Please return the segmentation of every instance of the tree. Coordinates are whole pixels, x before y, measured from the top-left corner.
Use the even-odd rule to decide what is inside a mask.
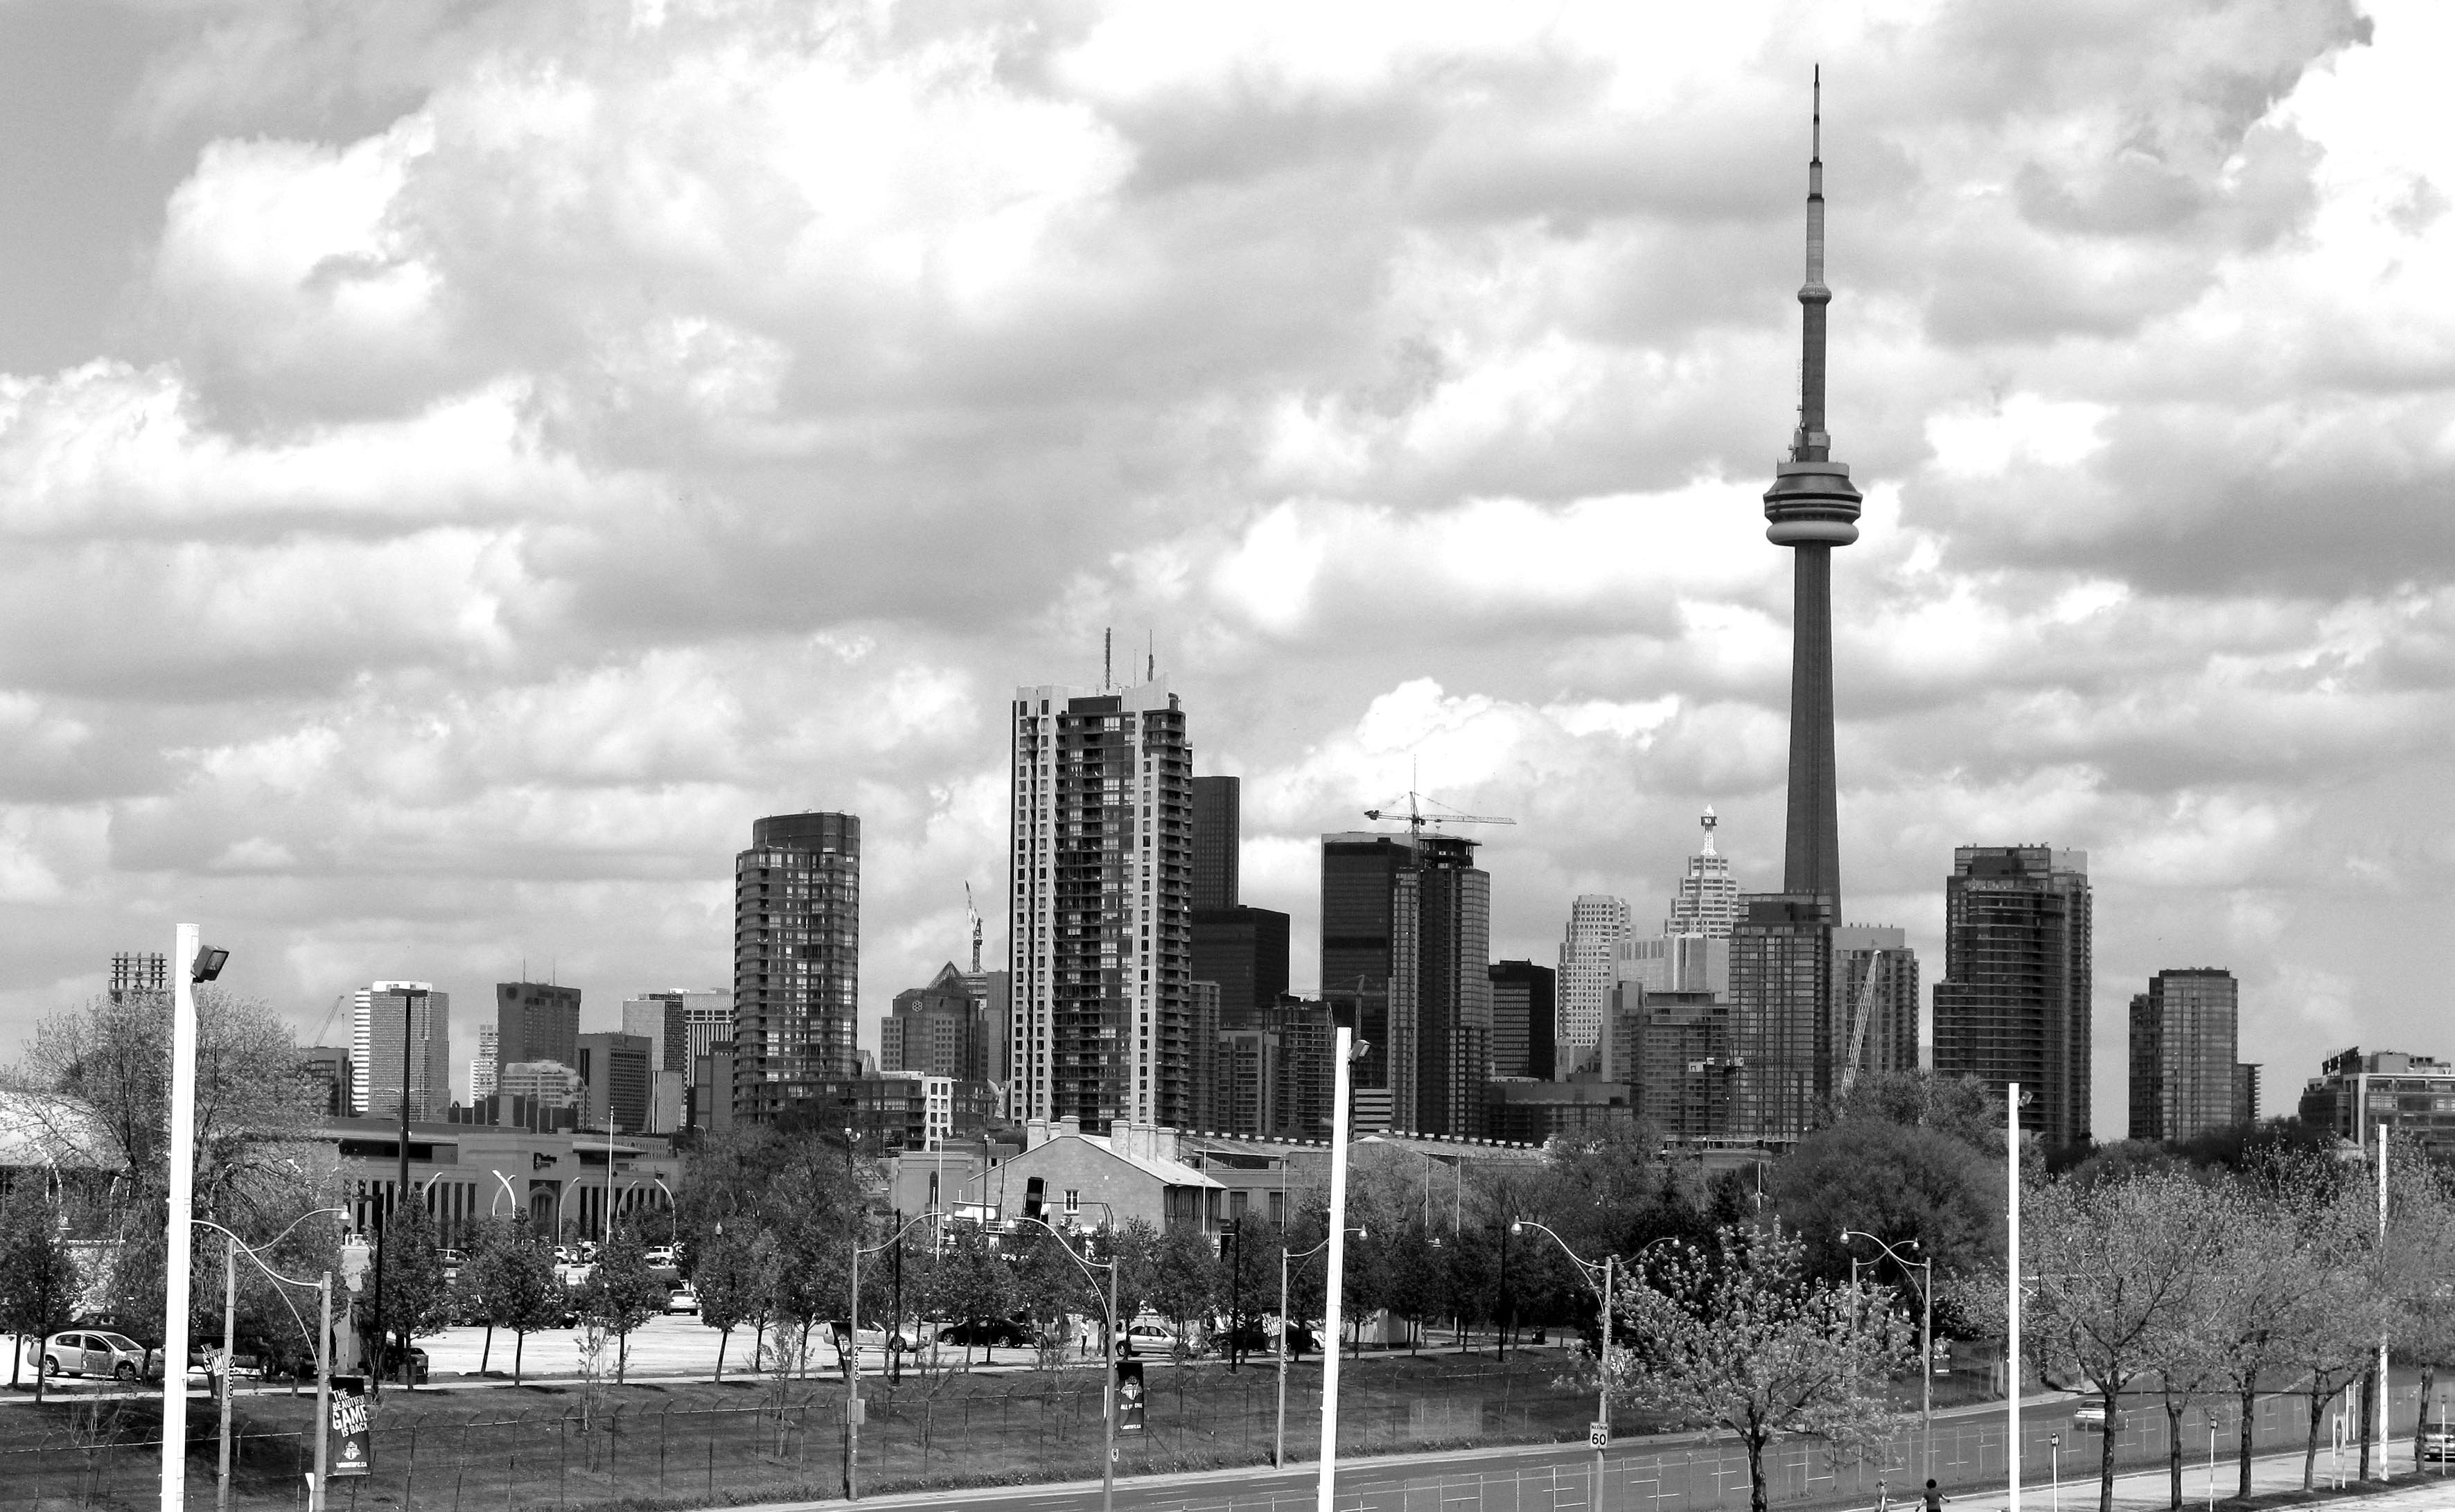
[[[2296,1241],[2287,1281],[2292,1303],[2280,1319],[2281,1358],[2300,1375],[2308,1406],[2303,1490],[2315,1489],[2316,1453],[2328,1404],[2374,1364],[2374,1352],[2388,1319],[2389,1307],[2377,1240],[2375,1204],[2364,1183],[2338,1181],[2331,1190],[2317,1185],[2305,1189],[2298,1212],[2291,1212]]]
[[[84,1230],[104,1240],[112,1258],[99,1300],[133,1333],[160,1338],[166,1267],[171,1014],[168,993],[136,992],[97,998],[42,1021],[10,1079],[24,1095],[17,1105],[40,1160],[70,1170],[99,1165],[118,1177]],[[286,1023],[262,1003],[207,986],[198,988],[193,1187],[195,1210],[240,1233],[274,1234],[288,1218],[322,1203],[326,1161],[294,1158],[310,1148],[320,1103]],[[219,1299],[198,1290],[192,1324],[218,1326]],[[200,1275],[219,1262],[192,1234]]]
[[[489,1217],[473,1224],[468,1245],[468,1258],[459,1270],[460,1310],[467,1316],[481,1323],[486,1331],[481,1353],[480,1374],[485,1376],[490,1365],[492,1338],[498,1320],[490,1294],[502,1287],[501,1274],[520,1221]]]
[[[760,1316],[773,1287],[772,1250],[763,1244],[763,1236],[743,1233],[747,1224],[739,1219],[729,1227],[715,1230],[691,1252],[694,1261],[693,1281],[700,1298],[701,1323],[720,1329],[720,1347],[714,1377],[720,1383],[730,1333],[741,1324]]]
[[[75,1318],[84,1283],[40,1180],[21,1181],[0,1207],[0,1329],[34,1338],[36,1346],[36,1402],[45,1400],[45,1377],[40,1365],[41,1350],[51,1335],[68,1327]],[[22,1364],[25,1351],[19,1348],[16,1360]],[[16,1384],[16,1365],[12,1365],[12,1387]]]
[[[2006,1112],[2001,1098],[1974,1075],[1947,1075],[1929,1070],[1869,1073],[1858,1077],[1850,1093],[1835,1098],[1827,1113],[1828,1121],[1836,1124],[1867,1118],[1901,1127],[1931,1130],[1958,1141],[1982,1158],[2001,1163],[2005,1151]]]
[[[645,1257],[645,1247],[635,1226],[626,1222],[616,1228],[574,1300],[583,1326],[611,1338],[616,1344],[616,1384],[623,1384],[626,1376],[628,1334],[660,1313],[668,1295],[662,1283],[650,1272]]]
[[[1650,1265],[1614,1298],[1614,1346],[1603,1365],[1613,1396],[1690,1425],[1728,1427],[1742,1440],[1749,1461],[1752,1512],[1765,1512],[1768,1497],[1761,1458],[1776,1434],[1814,1433],[1845,1449],[1865,1443],[1887,1419],[1886,1381],[1914,1356],[1913,1333],[1884,1290],[1811,1279],[1799,1240],[1776,1231],[1727,1226],[1717,1234],[1713,1257],[1681,1245]]]
[[[396,1347],[404,1381],[415,1390],[415,1373],[410,1353],[415,1338],[431,1336],[450,1325],[451,1299],[432,1217],[416,1195],[395,1207],[378,1238],[381,1254],[380,1314],[386,1338],[378,1341],[380,1357],[387,1360]]]
[[[2100,1512],[2111,1512],[2117,1419],[2123,1391],[2161,1359],[2179,1352],[2172,1337],[2210,1301],[2221,1211],[2205,1188],[2185,1175],[2161,1171],[2092,1186],[2064,1181],[2030,1187],[2023,1194],[2025,1263],[2034,1263],[2038,1288],[2026,1307],[2028,1340],[2044,1371],[2078,1377],[2100,1397],[2109,1429],[2101,1438]]]
[[[1940,1279],[2000,1268],[2004,1238],[2001,1162],[1988,1162],[1964,1141],[1935,1128],[1854,1116],[1808,1134],[1773,1171],[1772,1195],[1784,1222],[1802,1236],[1812,1274],[1837,1278],[1849,1276],[1851,1258],[1874,1253],[1863,1241],[1845,1244],[1840,1236],[1845,1228],[1877,1235],[1897,1245],[1913,1238]]]
[[[2445,1257],[2455,1252],[2455,1197],[2444,1170],[2427,1164],[2401,1163],[2395,1167],[2390,1246],[2392,1297],[2397,1316],[2394,1333],[2402,1355],[2421,1368],[2420,1409],[2415,1419],[2415,1466],[2422,1464],[2423,1438],[2428,1430],[2428,1409],[2440,1367],[2455,1363],[2455,1287],[2444,1275]]]
[[[516,1220],[508,1242],[503,1245],[482,1295],[492,1322],[513,1330],[516,1340],[514,1384],[522,1380],[525,1338],[529,1334],[558,1325],[566,1315],[567,1302],[552,1244],[529,1223]]]
[[[2299,1243],[2292,1225],[2273,1191],[2245,1182],[2228,1182],[2211,1190],[2216,1209],[2217,1245],[2208,1286],[2209,1309],[2222,1324],[2214,1342],[2213,1382],[2238,1403],[2242,1426],[2238,1450],[2239,1497],[2250,1497],[2257,1395],[2261,1379],[2284,1367],[2289,1350],[2287,1333],[2297,1302],[2291,1289],[2299,1283]]]
[[[1200,1347],[1193,1330],[1194,1321],[1213,1312],[1219,1296],[1222,1268],[1208,1235],[1189,1224],[1170,1228],[1162,1236],[1154,1260],[1154,1279],[1148,1299],[1151,1306],[1170,1320],[1176,1340],[1171,1353],[1181,1361],[1192,1357]]]

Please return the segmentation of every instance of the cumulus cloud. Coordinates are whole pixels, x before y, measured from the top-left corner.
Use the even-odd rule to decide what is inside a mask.
[[[1184,692],[1201,768],[1247,775],[1248,893],[1293,914],[1306,981],[1318,836],[1410,787],[1516,825],[1483,828],[1501,952],[1545,960],[1576,891],[1617,891],[1654,917],[1709,802],[1744,879],[1776,881],[1789,649],[1788,562],[1762,539],[1758,500],[1792,420],[1807,70],[1825,68],[1836,445],[1868,492],[1863,540],[1836,562],[1845,874],[1856,912],[1907,925],[1939,976],[1940,880],[1956,842],[2039,839],[2090,849],[2100,888],[2100,1088],[2116,1089],[2125,984],[2167,964],[2235,964],[2277,1089],[2341,1036],[2427,1038],[2415,913],[2455,872],[2432,766],[2450,733],[2455,336],[2441,290],[2452,218],[2419,131],[2449,24],[2426,5],[2256,0],[2211,7],[1738,6],[1666,23],[1624,7],[806,7],[744,0],[355,7],[237,0],[181,9],[140,36],[126,129],[192,154],[86,361],[0,366],[0,1014],[20,1028],[190,914],[241,944],[235,969],[316,1032],[335,994],[374,976],[433,976],[476,1000],[525,959],[609,1004],[642,987],[725,978],[729,861],[759,813],[843,807],[865,819],[864,1010],[964,949],[962,882],[981,887],[997,949],[1006,687],[1094,679],[1106,626]]]

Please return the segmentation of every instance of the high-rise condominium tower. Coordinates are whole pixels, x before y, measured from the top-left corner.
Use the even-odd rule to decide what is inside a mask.
[[[2007,1082],[2019,1081],[2028,1100],[2020,1112],[2021,1126],[2039,1133],[2050,1148],[2065,1147],[2090,1133],[2091,1085],[2092,903],[2084,851],[2032,846],[1968,846],[1956,848],[1954,871],[1946,881],[1945,975],[1934,987],[1935,1071],[1944,1075],[1975,1074],[1999,1094]]]
[[[1803,317],[1798,419],[1788,460],[1778,464],[1775,485],[1764,496],[1768,539],[1794,551],[1794,647],[1784,893],[1829,899],[1829,919],[1841,918],[1831,627],[1831,552],[1856,540],[1860,500],[1844,464],[1832,460],[1831,438],[1825,427],[1827,308],[1833,296],[1824,281],[1825,227],[1820,152],[1820,72],[1814,116],[1807,209],[1806,278],[1797,295]]]
[[[398,1117],[405,1085],[413,1120],[442,1120],[450,1103],[449,994],[418,982],[375,982],[356,994],[356,1019],[354,1029],[354,1057],[358,1073],[355,1093],[360,1113],[376,1116]]]
[[[1008,1017],[1009,1111],[1022,1119],[1077,1118],[1085,1132],[1106,1131],[1113,1122],[1183,1125],[1197,1113],[1191,997],[1192,778],[1185,711],[1163,680],[1092,692],[1052,685],[1018,688],[1011,707],[1012,757],[1009,958],[1012,973]]]
[[[1556,1052],[1573,1062],[1576,1052],[1598,1042],[1607,1001],[1617,978],[1618,959],[1631,929],[1629,905],[1620,897],[1588,893],[1574,899],[1565,937],[1559,949],[1555,980],[1557,1044],[1576,1049],[1557,1052],[1548,1046],[1542,1058],[1551,1062]]]
[[[860,884],[860,820],[849,813],[813,811],[756,820],[750,847],[736,856],[734,1116],[757,1119],[771,1118],[824,1080],[858,1076],[861,1067],[857,1032]]]
[[[469,1066],[469,1088],[472,1101],[490,1095],[497,1091],[497,1067],[501,1064],[498,1058],[498,1026],[491,1024],[480,1024],[477,1029],[477,1050]]]
[[[2239,988],[2229,971],[2204,968],[2162,971],[2150,980],[2148,991],[2131,998],[2129,1032],[2129,1138],[2156,1141],[2182,1141],[2242,1122],[2242,1069],[2238,1060]]]

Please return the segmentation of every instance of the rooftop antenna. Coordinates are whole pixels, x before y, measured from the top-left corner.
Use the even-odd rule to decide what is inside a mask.
[[[1148,637],[1146,662],[1146,682],[1155,682],[1155,631],[1146,631]]]
[[[1813,77],[1812,132],[1806,241],[1806,277],[1797,298],[1803,307],[1803,335],[1800,369],[1799,423],[1794,439],[1792,460],[1825,460],[1829,456],[1831,440],[1825,427],[1826,331],[1825,309],[1832,296],[1825,282],[1825,206],[1821,178],[1820,139],[1820,65],[1816,65]]]
[[[1106,628],[1104,632],[1104,651],[1102,691],[1106,692],[1113,688],[1112,672],[1112,651],[1113,632],[1112,628]]]

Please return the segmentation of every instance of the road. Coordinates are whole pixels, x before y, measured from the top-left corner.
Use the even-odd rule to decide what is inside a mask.
[[[1349,1462],[1337,1476],[1337,1512],[1590,1512],[1593,1454],[1584,1444],[1547,1444],[1411,1455]],[[1744,1453],[1728,1435],[1683,1434],[1617,1440],[1607,1455],[1603,1504],[1611,1512],[1737,1512],[1749,1502]],[[1278,1471],[1263,1468],[1141,1478],[1119,1482],[1113,1502],[1118,1512],[1302,1512],[1313,1506],[1319,1469],[1308,1463]],[[1917,1435],[1913,1421],[1887,1467],[1832,1466],[1811,1443],[1777,1443],[1768,1454],[1768,1484],[1774,1502],[1873,1506],[1881,1488],[1899,1505],[1921,1479],[1909,1468]],[[2004,1503],[2003,1406],[1998,1401],[1939,1411],[1934,1424],[1933,1473],[1972,1512]],[[2026,1399],[2022,1407],[2024,1483],[2091,1484],[2104,1440],[2095,1430],[2075,1429],[2072,1416],[2083,1399],[2059,1395]],[[1004,1512],[1096,1512],[1102,1504],[1099,1483],[1095,1481],[1058,1486],[966,1489],[959,1494],[961,1506]],[[2146,1404],[2124,1414],[2117,1431],[2117,1455],[2127,1464],[2162,1462],[2166,1426],[2162,1413]],[[2299,1443],[2305,1426],[2302,1397],[2262,1398],[2255,1443],[2262,1449]],[[2195,1408],[2184,1423],[2189,1483],[2195,1491],[2206,1483],[2204,1417]],[[2231,1409],[2223,1408],[2217,1449],[2219,1489],[2229,1494],[2234,1468]],[[2408,1426],[2418,1389],[2399,1381],[2397,1463],[2409,1465]],[[2260,1484],[2299,1480],[2300,1458],[2291,1454],[2262,1458]],[[864,1499],[882,1507],[947,1506],[949,1492]],[[2023,1507],[2040,1512],[2056,1500],[2050,1495],[2025,1500]],[[2326,1476],[2333,1461],[2323,1446],[2319,1470]]]

